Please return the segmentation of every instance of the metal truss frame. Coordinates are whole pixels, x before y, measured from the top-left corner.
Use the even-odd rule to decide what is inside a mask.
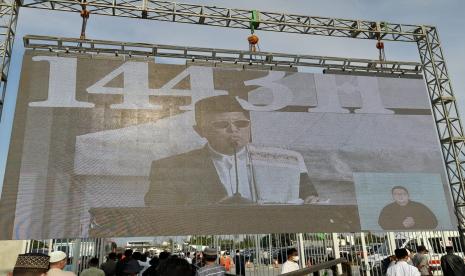
[[[24,47],[30,49],[45,49],[57,52],[84,53],[98,54],[123,55],[130,57],[151,57],[178,58],[195,62],[208,62],[215,66],[221,66],[221,64],[235,64],[243,68],[259,68],[271,70],[276,69],[282,70],[291,67],[312,67],[323,68],[327,70],[351,73],[367,73],[393,75],[401,77],[421,77],[422,67],[420,63],[414,62],[388,61],[308,55],[299,55],[265,52],[254,52],[235,50],[166,45],[100,40],[81,39],[58,37],[28,35],[23,38]]]
[[[30,0],[24,0],[23,6],[37,8],[63,11],[80,12],[84,6],[92,14],[106,15],[183,23],[233,28],[250,29],[250,24],[255,22],[255,30],[295,33],[327,36],[346,37],[366,39],[375,39],[379,37],[386,40],[416,42],[419,32],[423,31],[422,26],[371,21],[357,20],[278,13],[278,12],[255,11],[258,16],[252,23],[251,15],[253,11],[249,10],[225,8],[219,7],[151,0],[48,0],[44,1]]]
[[[427,86],[440,141],[460,232],[464,243],[465,217],[465,138],[463,128],[458,114],[456,102],[448,74],[436,28],[432,26],[400,24],[385,22],[318,17],[270,12],[235,9],[152,0],[27,0],[21,3],[10,0],[4,0],[0,6],[0,19],[7,19],[6,28],[1,41],[3,46],[2,57],[2,74],[1,85],[6,85],[9,62],[19,6],[52,10],[78,12],[85,8],[92,14],[106,15],[212,26],[248,29],[253,25],[256,30],[351,38],[376,40],[380,39],[403,42],[412,42],[417,43],[424,76]],[[120,50],[129,55],[139,52],[133,50],[129,51],[124,44],[119,44]],[[63,44],[58,47],[73,49]],[[185,57],[190,52],[186,49]],[[294,59],[291,63],[299,63]],[[252,59],[252,63],[259,62]]]
[[[417,41],[419,51],[424,70],[424,75],[428,90],[440,141],[449,182],[451,190],[457,219],[463,243],[464,242],[465,220],[465,193],[464,189],[465,165],[465,137],[462,124],[459,115],[455,98],[442,51],[437,29],[424,27],[426,35]]]
[[[9,68],[12,54],[13,44],[15,33],[19,8],[21,3],[17,1],[13,0],[2,0],[0,3],[0,75],[0,121],[2,117],[3,106],[6,94],[7,81]]]

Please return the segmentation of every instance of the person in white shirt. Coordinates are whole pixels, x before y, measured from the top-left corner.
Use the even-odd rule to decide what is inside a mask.
[[[150,260],[145,253],[143,254],[139,252],[134,252],[132,257],[137,261],[141,269],[138,274],[140,276],[150,267]]]
[[[388,276],[419,276],[421,275],[418,269],[415,267],[407,263],[409,257],[408,253],[406,249],[402,248],[403,249],[397,249],[396,248],[395,253],[397,260],[396,264],[389,267],[386,274]]]
[[[287,261],[283,264],[281,274],[282,274],[298,270],[300,269],[300,267],[298,263],[299,259],[298,251],[294,248],[292,248],[287,251]]]
[[[48,272],[47,271],[47,276],[76,276],[75,273],[67,271],[63,271],[63,270],[66,265],[67,261],[67,254],[61,251],[54,251],[49,254],[50,258],[49,263],[50,261],[50,266]]]
[[[186,254],[185,259],[189,264],[192,264],[192,257],[191,259],[190,254],[189,250]]]

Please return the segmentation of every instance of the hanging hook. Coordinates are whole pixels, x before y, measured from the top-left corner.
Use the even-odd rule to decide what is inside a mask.
[[[379,38],[376,44],[376,47],[379,51],[379,60],[381,61],[385,61],[385,54],[384,45],[383,40],[382,42]]]
[[[86,37],[86,29],[87,21],[89,17],[90,13],[91,12],[86,9],[86,1],[84,0],[84,1],[81,5],[82,9],[80,13],[82,18],[82,25],[80,39],[85,39]]]
[[[251,13],[250,24],[250,28],[251,34],[247,39],[249,43],[249,51],[252,53],[252,52],[256,52],[257,45],[259,40],[258,36],[254,34],[255,30],[259,27],[260,23],[260,12],[256,10],[252,10]],[[252,54],[250,56],[250,60],[252,60]]]

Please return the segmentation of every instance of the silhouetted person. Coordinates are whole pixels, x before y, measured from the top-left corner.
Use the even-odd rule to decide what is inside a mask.
[[[113,252],[108,255],[106,262],[101,264],[100,268],[104,271],[106,276],[114,276],[115,274],[116,267],[117,261],[116,263],[117,257],[116,253]]]
[[[116,266],[116,275],[119,276],[135,275],[138,274],[141,269],[139,265],[137,260],[135,260],[132,256],[134,251],[130,249],[126,249],[124,253],[124,259],[118,262]]]
[[[195,276],[194,271],[191,265],[184,259],[173,256],[166,260],[163,266],[164,267],[160,267],[159,275],[162,276]]]
[[[236,255],[234,256],[235,270],[236,275],[245,275],[245,257],[242,255],[241,255],[239,250],[236,250]]]
[[[453,253],[453,247],[451,246],[447,246],[446,248],[446,252],[447,254],[441,257],[441,267],[443,274],[443,276],[461,276],[465,275],[465,267],[464,260],[460,257],[454,254]]]

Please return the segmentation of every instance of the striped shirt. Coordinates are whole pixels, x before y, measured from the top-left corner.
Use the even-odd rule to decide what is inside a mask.
[[[198,270],[196,276],[224,276],[226,271],[224,267],[217,264],[211,264],[213,265],[208,265],[203,267]]]

